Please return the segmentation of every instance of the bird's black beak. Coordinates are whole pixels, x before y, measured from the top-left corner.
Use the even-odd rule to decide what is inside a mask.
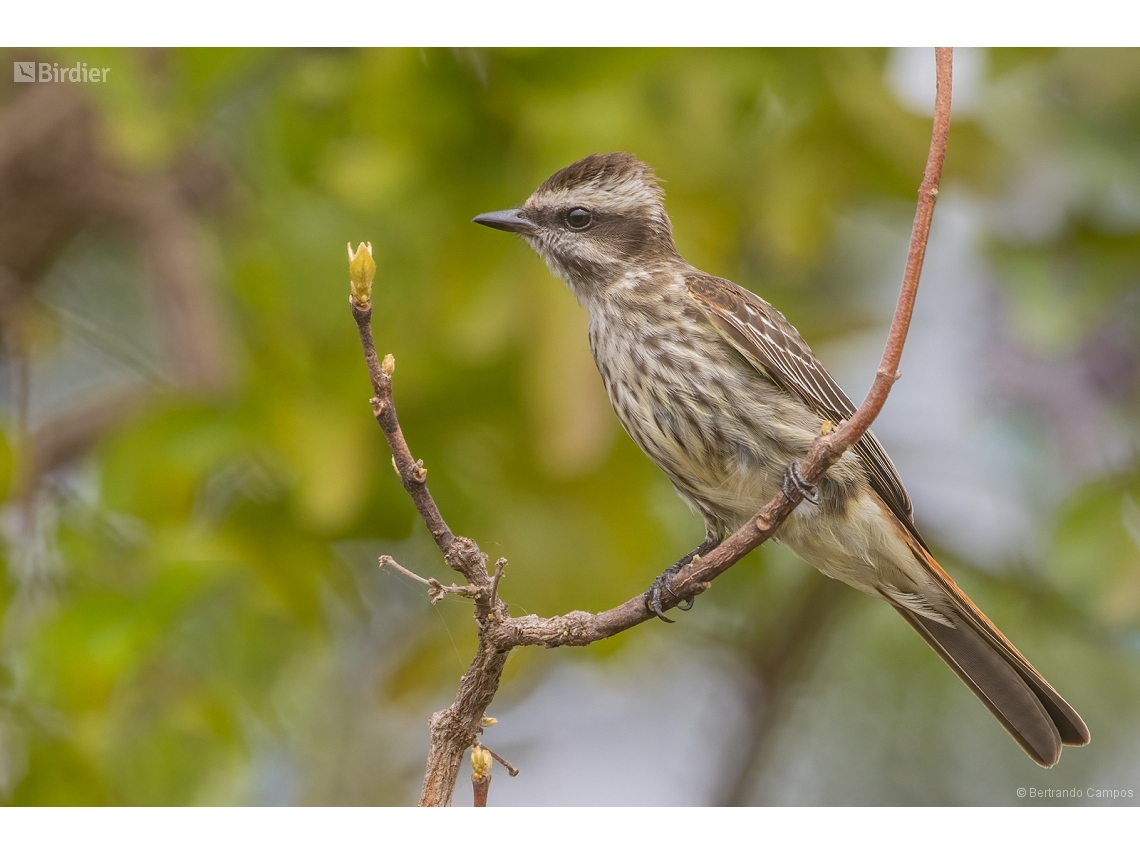
[[[506,210],[481,214],[473,218],[472,222],[503,231],[522,234],[532,234],[538,231],[538,227],[524,216],[520,207]]]

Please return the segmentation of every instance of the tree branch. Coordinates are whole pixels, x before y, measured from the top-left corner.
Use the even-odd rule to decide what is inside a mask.
[[[393,453],[393,462],[403,484],[449,566],[464,576],[467,586],[444,586],[434,580],[424,580],[387,558],[381,561],[428,585],[434,597],[450,590],[474,599],[480,648],[460,683],[455,703],[430,718],[431,742],[420,802],[424,806],[450,805],[463,752],[478,744],[487,708],[495,696],[509,652],[519,646],[582,646],[623,632],[655,616],[642,594],[597,615],[579,610],[548,618],[531,615],[512,618],[496,593],[505,561],[499,560],[494,577],[487,571],[487,558],[472,540],[452,534],[427,487],[424,463],[412,456],[400,427],[392,397],[393,356],[378,360],[371,329],[371,290],[375,267],[370,245],[361,244],[355,252],[349,247],[352,313],[357,325],[374,394],[370,404]],[[800,476],[809,484],[815,484],[841,455],[861,438],[881,410],[896,379],[916,295],[945,156],[950,120],[952,48],[937,48],[937,88],[932,139],[919,197],[901,289],[881,363],[866,398],[851,418],[815,441],[800,466]],[[803,498],[779,492],[745,525],[704,556],[692,560],[671,582],[675,593],[661,597],[664,609],[705,591],[714,579],[772,536]],[[485,804],[489,767],[480,772],[476,797]]]

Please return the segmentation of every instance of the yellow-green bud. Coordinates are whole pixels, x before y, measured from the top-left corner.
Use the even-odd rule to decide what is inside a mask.
[[[372,286],[376,270],[376,266],[372,253],[371,243],[360,243],[354,254],[350,242],[348,248],[350,279],[350,292],[357,305],[364,306],[370,302]]]
[[[485,748],[480,745],[477,745],[472,747],[471,756],[471,761],[473,773],[472,778],[475,781],[484,781],[489,775],[491,770],[492,758],[491,753]]]

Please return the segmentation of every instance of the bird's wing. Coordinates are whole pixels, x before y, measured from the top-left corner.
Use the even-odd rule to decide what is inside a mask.
[[[798,332],[777,309],[752,293],[729,281],[702,274],[693,274],[684,279],[689,292],[727,338],[753,365],[762,370],[786,390],[800,398],[817,416],[837,424],[854,414],[856,407],[816,357]],[[885,504],[921,543],[921,538],[914,526],[911,500],[892,462],[875,436],[869,430],[853,447],[860,458],[872,485]]]

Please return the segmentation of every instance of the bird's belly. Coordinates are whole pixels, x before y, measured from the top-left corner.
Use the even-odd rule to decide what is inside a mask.
[[[785,393],[748,368],[748,373],[705,369],[700,376],[636,374],[631,376],[602,371],[615,412],[629,435],[655,464],[667,474],[681,496],[704,516],[713,531],[724,535],[738,527],[780,489],[784,471],[791,462],[802,457],[819,431],[819,422],[801,406],[789,408]]]
[[[931,584],[926,573],[908,545],[898,526],[871,488],[861,486],[838,512],[806,503],[800,504],[779,530],[779,539],[805,561],[829,576],[876,597],[884,597],[885,591],[930,593]]]
[[[746,382],[728,372],[714,377],[623,375],[611,370],[602,372],[613,407],[627,433],[670,479],[683,499],[704,517],[708,530],[723,538],[744,524],[782,488],[785,471],[791,463],[801,460],[820,431],[820,420],[785,392],[753,372]],[[880,502],[876,499],[855,454],[849,450],[829,471],[821,486],[822,504],[801,503],[780,530],[778,538],[809,563],[828,575],[878,597],[883,583],[903,591],[912,590],[923,573]]]

